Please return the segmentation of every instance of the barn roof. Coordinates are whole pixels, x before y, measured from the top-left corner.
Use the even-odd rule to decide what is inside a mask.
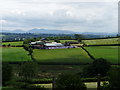
[[[50,43],[43,44],[46,46],[63,46],[63,44],[54,42]]]

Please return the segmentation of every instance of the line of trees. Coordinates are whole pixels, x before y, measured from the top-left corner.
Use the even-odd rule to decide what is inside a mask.
[[[120,77],[119,79],[120,73],[120,68],[111,69],[110,63],[108,62],[104,59],[98,59],[94,61],[91,64],[85,68],[82,73],[76,74],[78,75],[69,73],[67,74],[62,74],[57,77],[56,76],[55,83],[55,88],[67,90],[65,89],[72,89],[74,90],[79,89],[86,90],[86,87],[83,81],[82,80],[83,76],[84,78],[93,77],[97,77],[98,73],[99,75],[100,73],[101,77],[107,76],[108,78],[109,83],[104,83],[100,90],[115,90],[119,88],[120,88]],[[15,72],[13,72],[13,70],[12,66],[8,63],[3,63],[2,68],[2,73],[3,79],[2,77],[3,82],[3,86],[9,86],[17,88],[25,88],[29,90],[32,90],[29,88],[43,88],[42,90],[44,90],[44,88],[42,87],[36,87],[30,84],[30,80],[37,77],[39,73],[39,65],[35,62],[27,62],[22,64],[17,68],[19,68],[18,72],[18,76],[19,80],[14,79],[13,77],[15,76]]]

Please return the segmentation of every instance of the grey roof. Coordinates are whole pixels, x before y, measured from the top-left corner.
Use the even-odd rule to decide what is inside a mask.
[[[63,46],[63,44],[54,42],[50,43],[43,44],[46,46]]]

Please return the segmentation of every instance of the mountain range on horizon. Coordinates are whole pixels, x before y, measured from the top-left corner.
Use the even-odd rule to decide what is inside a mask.
[[[31,29],[26,31],[20,29],[14,30],[4,30],[0,31],[0,32],[9,33],[35,33],[48,34],[74,34],[79,32],[70,31],[64,30],[55,30],[45,29],[41,29],[33,28],[35,29]]]
[[[53,29],[55,30],[47,29],[41,29],[33,28],[35,29],[31,29],[27,31],[21,30],[22,29],[13,30],[9,31],[11,30],[4,30],[0,31],[2,34],[2,32],[5,33],[29,33],[42,34],[90,34],[101,35],[99,34],[104,35],[109,35],[118,34],[118,32],[79,32],[64,30],[57,30]]]

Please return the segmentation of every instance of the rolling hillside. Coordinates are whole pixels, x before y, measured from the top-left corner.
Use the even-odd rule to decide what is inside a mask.
[[[52,64],[56,63],[59,64],[80,64],[91,63],[92,62],[92,58],[91,60],[90,58],[85,51],[80,48],[73,48],[69,49],[61,49],[47,50],[43,50],[35,49],[33,53],[33,55],[35,59],[36,60],[41,63],[45,63],[50,64],[50,63]]]
[[[110,38],[108,39],[101,39],[89,40],[82,40],[82,42],[83,42],[87,45],[101,45],[114,44],[119,44],[119,38]]]

